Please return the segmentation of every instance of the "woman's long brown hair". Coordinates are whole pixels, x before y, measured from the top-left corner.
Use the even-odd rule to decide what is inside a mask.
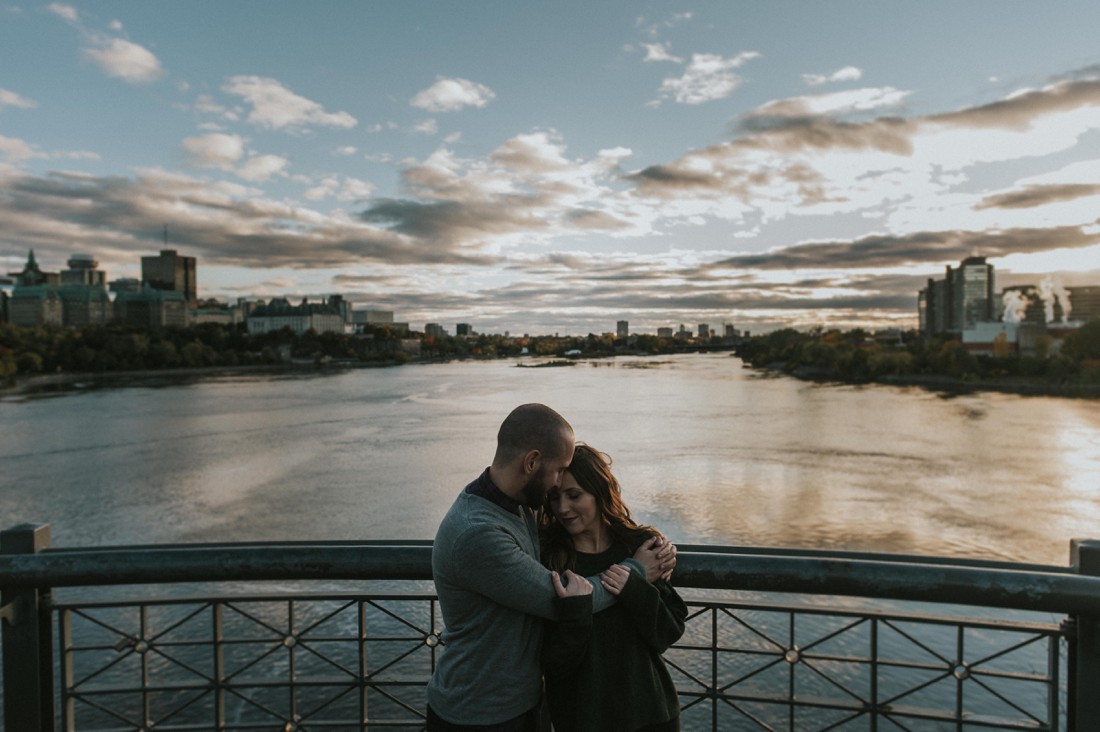
[[[612,540],[624,543],[632,554],[647,538],[662,535],[655,528],[635,522],[622,498],[620,485],[611,470],[611,460],[609,456],[583,443],[577,443],[568,470],[581,488],[594,496],[602,519],[608,524]],[[542,562],[558,572],[575,568],[576,552],[572,538],[546,505],[538,512]]]

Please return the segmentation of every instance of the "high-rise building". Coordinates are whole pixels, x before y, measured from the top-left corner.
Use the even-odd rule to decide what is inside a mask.
[[[426,336],[438,339],[446,336],[446,331],[439,323],[427,323],[425,326],[424,332]]]
[[[616,330],[617,338],[624,339],[629,337],[629,322],[625,320],[617,321],[617,326]]]
[[[698,338],[701,340],[705,340],[710,338],[710,331],[709,324],[704,323],[700,323],[697,327]]]
[[[158,290],[179,292],[183,294],[188,307],[195,308],[197,301],[196,258],[181,256],[174,249],[163,249],[158,256],[142,256],[142,283]]]
[[[970,257],[961,261],[959,269],[954,272],[953,285],[954,329],[961,331],[975,327],[979,322],[994,322],[994,275],[993,266],[986,263],[985,257]]]
[[[1100,286],[1067,287],[1071,309],[1069,318],[1074,321],[1085,322],[1093,319],[1100,318]]]
[[[456,336],[462,337],[463,336],[471,336],[475,334],[470,324],[466,323],[458,323],[456,326]]]
[[[981,322],[991,322],[997,320],[1000,314],[999,304],[994,299],[994,267],[983,257],[970,257],[961,261],[959,268],[946,267],[944,280],[928,280],[927,287],[918,293],[918,308],[921,333],[927,337],[945,333],[957,335]]]

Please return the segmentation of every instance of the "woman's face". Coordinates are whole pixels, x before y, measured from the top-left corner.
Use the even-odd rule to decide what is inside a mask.
[[[581,488],[570,472],[566,471],[562,479],[560,489],[550,490],[549,501],[551,511],[567,532],[574,536],[586,533],[597,536],[601,517],[595,496]]]

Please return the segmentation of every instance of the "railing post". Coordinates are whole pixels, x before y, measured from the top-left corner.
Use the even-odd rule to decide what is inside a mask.
[[[4,710],[5,730],[53,730],[55,722],[53,691],[53,640],[51,622],[50,592],[48,588],[4,587],[0,600],[0,612],[3,618],[2,625]],[[50,542],[50,525],[21,524],[0,533],[0,554],[34,554],[46,549]]]
[[[1066,721],[1073,725],[1070,729],[1083,730],[1100,730],[1100,607],[1096,615],[1075,615],[1076,634],[1075,645],[1076,656],[1074,677],[1067,681],[1073,687],[1074,710],[1070,710],[1070,718]],[[1071,566],[1077,574],[1100,577],[1100,540],[1073,539],[1071,543]]]

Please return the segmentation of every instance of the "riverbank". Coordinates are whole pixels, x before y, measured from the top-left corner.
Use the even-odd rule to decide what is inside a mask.
[[[771,372],[781,372],[802,380],[826,383],[853,385],[867,385],[912,386],[938,392],[956,394],[986,391],[1034,396],[1064,397],[1094,399],[1100,399],[1100,384],[1066,382],[1062,383],[1052,383],[1041,378],[1009,377],[998,379],[956,378],[944,375],[930,374],[883,375],[874,379],[838,379],[835,374],[811,367],[800,367],[790,371],[786,370],[781,363],[756,368],[746,363],[746,367]]]

